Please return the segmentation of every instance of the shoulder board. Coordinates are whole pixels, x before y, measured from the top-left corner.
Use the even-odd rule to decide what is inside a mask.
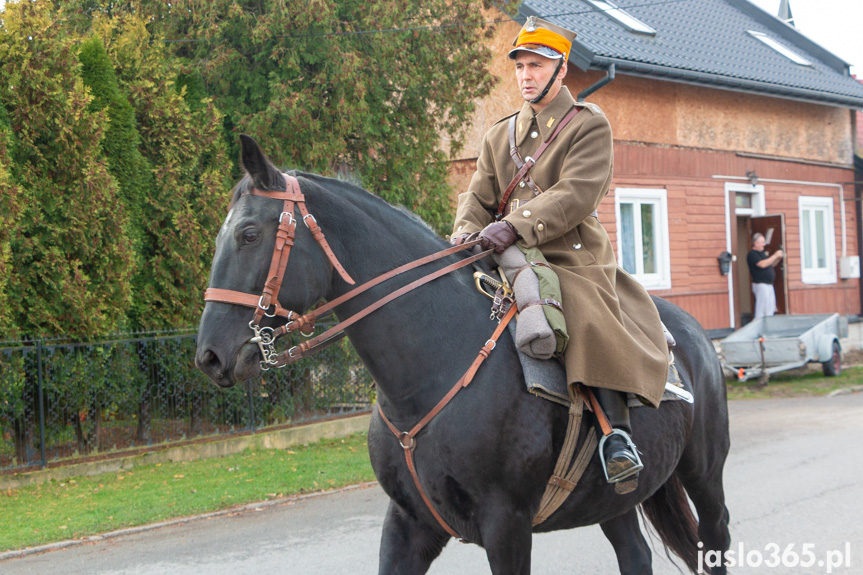
[[[493,125],[496,125],[514,116],[517,116],[520,112],[519,110],[508,115],[503,117],[496,121]]]
[[[592,103],[586,102],[578,102],[574,105],[590,110],[593,114],[597,115],[604,116],[604,113],[601,108],[597,105]]]

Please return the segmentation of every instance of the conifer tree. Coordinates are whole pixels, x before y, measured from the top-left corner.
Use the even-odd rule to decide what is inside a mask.
[[[146,251],[140,282],[136,282],[135,299],[141,311],[136,320],[135,327],[168,328],[194,324],[200,316],[203,292],[207,285],[214,237],[224,216],[229,199],[228,192],[232,184],[231,163],[227,156],[222,124],[222,115],[209,98],[199,90],[188,90],[195,87],[194,75],[185,75],[180,63],[163,42],[151,35],[143,18],[128,14],[114,17],[97,30],[105,37],[111,36],[106,44],[120,84],[130,96],[140,139],[139,149],[154,172],[142,209]]]
[[[459,148],[464,127],[477,99],[489,93],[494,79],[486,70],[491,57],[483,39],[489,28],[483,25],[482,2],[475,0],[313,0],[306,2],[211,0],[175,0],[170,3],[146,0],[142,4],[150,16],[153,29],[163,30],[175,52],[202,75],[208,92],[224,114],[230,145],[235,146],[237,132],[253,134],[274,160],[292,167],[333,175],[342,171],[356,173],[364,186],[388,200],[411,208],[440,230],[448,229],[451,218],[450,190],[446,181],[447,155],[441,145],[442,135],[449,139],[451,151]]]
[[[16,228],[18,224],[18,214],[20,210],[20,191],[13,182],[11,171],[12,166],[11,157],[11,149],[13,141],[13,135],[9,125],[8,116],[4,106],[0,102],[0,340],[14,336],[16,331],[13,321],[12,307],[7,292],[7,283],[12,270],[11,265],[11,254],[10,239],[14,237]]]
[[[122,323],[128,305],[133,257],[131,244],[123,232],[127,220],[117,187],[102,157],[101,143],[107,123],[106,114],[88,110],[91,99],[81,80],[75,38],[64,33],[50,3],[21,1],[7,4],[0,30],[0,98],[8,115],[9,125],[15,135],[13,179],[24,197],[18,202],[22,229],[10,239],[11,267],[7,287],[7,300],[17,302],[12,309],[14,323],[27,335],[63,333],[79,339],[112,330]]]
[[[107,111],[108,127],[102,140],[102,149],[108,164],[108,170],[116,182],[128,217],[126,226],[123,232],[131,241],[135,256],[135,275],[133,279],[132,302],[129,312],[130,326],[137,327],[140,323],[140,317],[148,313],[136,296],[146,285],[148,280],[145,262],[153,255],[153,238],[145,233],[144,213],[147,200],[153,193],[153,180],[151,167],[139,149],[141,139],[137,130],[134,110],[127,98],[121,91],[114,68],[101,39],[95,34],[81,44],[79,56],[82,78],[93,99],[87,109],[93,112]]]

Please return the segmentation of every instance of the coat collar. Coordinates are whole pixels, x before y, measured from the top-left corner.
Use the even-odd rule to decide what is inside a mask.
[[[560,121],[576,103],[574,99],[566,86],[562,86],[558,94],[539,114],[535,115],[529,103],[525,102],[516,119],[516,145],[521,146],[531,131],[538,130],[543,141],[547,141],[551,136]],[[536,128],[531,127],[535,117],[536,121]]]

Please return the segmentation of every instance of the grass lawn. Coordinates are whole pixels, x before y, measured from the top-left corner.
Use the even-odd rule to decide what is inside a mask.
[[[161,464],[138,467],[133,470],[92,477],[82,477],[0,492],[0,552],[97,534],[118,529],[229,508],[238,505],[301,493],[335,488],[375,480],[369,461],[366,433],[357,433],[341,439],[324,440],[315,444],[284,450],[249,450],[233,456],[180,463]]]
[[[832,377],[825,376],[820,370],[812,372],[812,368],[806,367],[786,372],[780,372],[772,375],[767,385],[762,387],[758,385],[757,380],[752,380],[745,382],[727,381],[728,400],[743,399],[759,399],[793,397],[816,396],[826,395],[838,389],[849,388],[863,385],[863,366],[844,367],[840,376]]]

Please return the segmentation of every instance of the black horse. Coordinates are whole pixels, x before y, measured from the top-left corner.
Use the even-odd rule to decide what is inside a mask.
[[[683,401],[664,402],[659,409],[632,409],[632,428],[645,465],[635,492],[619,496],[605,480],[597,458],[590,462],[577,488],[557,511],[536,528],[531,525],[564,438],[568,417],[567,409],[527,393],[512,339],[506,331],[475,377],[418,435],[414,455],[421,484],[437,512],[464,538],[485,548],[493,574],[529,573],[533,533],[599,524],[615,549],[621,574],[651,574],[651,552],[640,530],[637,510],[640,505],[662,540],[695,573],[707,556],[715,566],[731,544],[721,476],[730,441],[724,383],[715,351],[702,328],[690,315],[668,302],[655,298],[661,317],[677,341],[676,364],[685,387],[695,395],[694,406]],[[467,369],[496,326],[489,318],[489,302],[474,286],[471,272],[461,269],[406,294],[348,328],[347,334],[377,384],[378,405],[398,429],[409,429],[433,408]],[[315,216],[334,253],[358,284],[396,267],[449,246],[418,218],[345,181],[295,172],[309,211]],[[285,190],[285,179],[250,138],[242,137],[242,159],[247,175],[235,186],[233,206],[217,237],[209,287],[260,294],[266,280],[283,202],[244,193],[250,190]],[[369,454],[377,478],[391,500],[383,527],[379,573],[424,574],[450,539],[422,499],[410,475],[400,443],[375,412],[369,430]],[[199,326],[196,364],[218,384],[225,387],[260,374],[261,351],[251,340],[249,307],[208,301]],[[277,300],[287,309],[304,311],[323,299],[332,300],[350,289],[305,227],[299,226]],[[337,317],[344,318],[376,300],[426,273],[413,270],[335,308]],[[687,494],[694,505],[699,521],[691,514]],[[462,259],[452,254],[439,265]]]

